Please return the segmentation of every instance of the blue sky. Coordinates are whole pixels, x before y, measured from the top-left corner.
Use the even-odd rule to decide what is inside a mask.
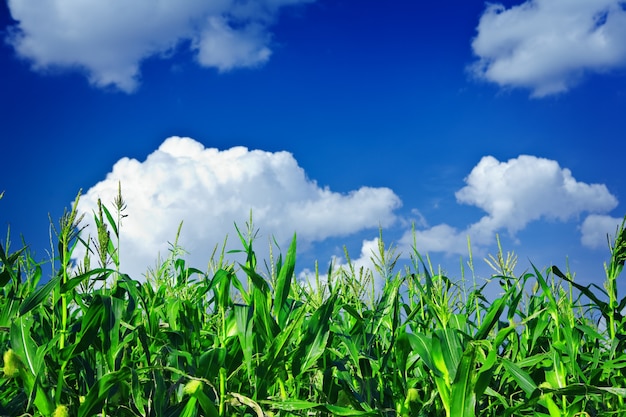
[[[529,259],[540,267],[568,262],[580,282],[601,284],[607,254],[606,233],[613,233],[626,212],[623,203],[626,193],[622,170],[626,94],[626,2],[619,0],[557,0],[511,1],[490,5],[477,0],[457,2],[286,0],[161,1],[156,8],[152,0],[89,2],[88,7],[72,0],[10,0],[0,6],[0,122],[2,130],[1,226],[10,225],[14,246],[22,235],[38,258],[45,259],[49,242],[48,212],[56,221],[80,189],[85,193],[80,208],[90,213],[98,197],[110,203],[120,181],[129,208],[122,229],[122,265],[136,275],[165,253],[181,219],[184,223],[180,239],[190,263],[203,269],[212,250],[228,234],[235,244],[234,221],[243,226],[251,209],[260,232],[259,253],[264,254],[268,235],[274,235],[285,250],[294,230],[299,235],[299,270],[312,269],[317,258],[322,268],[346,246],[352,258],[364,264],[381,225],[384,239],[408,255],[413,224],[418,250],[442,264],[451,276],[459,276],[459,257],[467,256],[466,239],[471,238],[476,262],[496,250],[495,235],[499,234],[505,249],[519,254],[518,272],[530,267]]]

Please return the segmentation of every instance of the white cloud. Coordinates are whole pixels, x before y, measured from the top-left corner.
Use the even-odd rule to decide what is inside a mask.
[[[269,37],[261,25],[250,25],[244,29],[234,30],[222,17],[211,17],[194,45],[194,49],[198,49],[198,61],[204,66],[217,68],[221,71],[227,71],[237,67],[250,67],[265,63],[271,55],[271,50],[266,46],[269,42]]]
[[[139,82],[141,61],[152,56],[165,57],[186,40],[190,43],[201,65],[225,71],[233,68],[257,66],[266,62],[271,53],[271,37],[267,27],[272,23],[281,7],[315,0],[259,0],[243,2],[236,0],[149,0],[86,2],[79,0],[52,0],[43,2],[36,0],[9,0],[8,4],[13,18],[19,22],[10,31],[9,41],[20,56],[32,62],[33,69],[43,71],[52,68],[71,68],[85,71],[91,84],[100,87],[112,86],[126,92],[135,91]]]
[[[617,228],[621,225],[623,219],[613,217],[606,215],[596,215],[592,214],[585,219],[581,226],[581,243],[585,246],[591,248],[607,247],[608,243],[607,236],[611,236],[611,239],[614,239]]]
[[[479,248],[493,242],[496,233],[506,229],[512,237],[531,222],[541,220],[555,220],[564,222],[577,217],[584,213],[606,213],[617,206],[618,201],[608,190],[605,185],[577,182],[569,169],[563,168],[555,161],[528,155],[522,155],[506,162],[501,162],[491,156],[483,157],[465,180],[467,185],[455,193],[458,202],[483,209],[487,214],[477,222],[460,231],[446,224],[442,224],[414,232],[418,250],[422,252],[443,252],[463,254],[467,252],[467,236],[471,238],[472,246]],[[408,231],[401,241],[404,248],[410,247],[413,241],[413,235]]]
[[[256,248],[263,256],[267,251],[269,236],[274,236],[285,252],[294,232],[298,233],[298,244],[300,248],[333,236],[346,236],[364,229],[389,226],[397,220],[394,212],[401,204],[400,200],[390,189],[362,187],[347,194],[336,193],[307,178],[304,171],[289,152],[273,153],[239,147],[221,151],[213,148],[206,148],[194,139],[173,137],[167,140],[143,162],[127,158],[119,160],[104,180],[94,185],[82,198],[78,209],[89,214],[96,209],[98,197],[110,207],[117,193],[118,181],[122,183],[122,193],[128,207],[121,231],[121,247],[122,269],[135,276],[140,276],[148,266],[153,266],[157,254],[167,255],[168,243],[173,241],[180,221],[184,221],[180,242],[182,247],[191,253],[187,258],[192,266],[205,268],[214,245],[221,244],[227,233],[234,248],[240,249],[233,222],[244,228],[251,209],[254,223],[264,238],[256,243]],[[85,231],[95,235],[93,225]]]
[[[400,241],[400,245],[403,249],[404,254],[407,255],[411,253],[410,248],[414,246],[420,253],[424,254],[427,252],[435,252],[458,253],[463,254],[467,252],[467,235],[455,228],[446,224],[441,224],[425,229],[406,232]]]
[[[531,89],[533,98],[565,92],[574,86],[585,73],[599,73],[626,67],[626,2],[622,0],[530,0],[507,9],[502,4],[488,4],[477,28],[478,33],[472,43],[473,49],[479,60],[471,66],[471,71],[478,77],[498,84],[503,87],[519,87]]]
[[[483,157],[465,180],[467,185],[455,194],[458,202],[480,207],[489,214],[490,222],[485,222],[484,227],[492,229],[506,228],[512,234],[524,228],[529,222],[543,218],[565,221],[583,212],[604,212],[617,207],[617,199],[609,193],[605,185],[577,182],[569,169],[560,167],[556,161],[527,155],[522,155],[506,162],[500,162],[492,156]]]

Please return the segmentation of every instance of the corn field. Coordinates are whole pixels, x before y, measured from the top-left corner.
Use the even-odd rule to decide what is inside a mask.
[[[102,204],[93,216],[99,235],[83,237],[75,202],[55,228],[56,250],[53,262],[35,262],[26,247],[12,250],[9,235],[0,247],[0,350],[2,357],[0,379],[0,416],[359,416],[532,416],[567,417],[626,415],[626,323],[623,316],[626,298],[619,299],[616,282],[626,259],[626,233],[623,223],[611,244],[604,286],[581,286],[556,265],[541,271],[533,266],[517,277],[501,252],[491,260],[499,271],[490,280],[500,286],[500,296],[486,298],[485,283],[468,286],[437,271],[414,249],[409,266],[396,271],[397,255],[380,241],[374,263],[386,281],[382,291],[372,292],[372,272],[330,267],[327,274],[304,282],[296,280],[296,236],[285,254],[270,258],[269,265],[257,265],[253,224],[245,230],[236,229],[245,262],[229,262],[225,250],[216,250],[207,271],[188,266],[175,242],[168,258],[140,280],[120,271],[119,235],[125,204],[120,194],[110,209]],[[87,246],[87,256],[75,265],[71,256],[78,244]],[[53,271],[49,280],[42,278],[50,263]]]

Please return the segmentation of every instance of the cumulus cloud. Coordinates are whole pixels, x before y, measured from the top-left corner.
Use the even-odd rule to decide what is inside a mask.
[[[118,161],[104,180],[90,188],[80,201],[79,210],[89,214],[96,210],[98,197],[110,207],[121,182],[123,196],[128,206],[121,230],[121,247],[122,269],[134,276],[139,276],[152,266],[158,254],[167,255],[168,243],[174,240],[179,223],[184,220],[180,242],[181,246],[190,253],[187,258],[191,265],[202,268],[206,266],[213,248],[228,235],[236,237],[230,240],[235,248],[241,249],[234,227],[235,222],[242,228],[252,212],[254,224],[265,238],[256,245],[261,254],[266,253],[270,235],[286,250],[293,233],[297,231],[299,248],[331,237],[346,236],[364,229],[392,225],[396,219],[394,212],[402,203],[391,189],[363,187],[346,194],[337,193],[310,180],[289,152],[274,153],[238,147],[225,150],[204,147],[201,143],[189,138],[170,137],[143,162],[134,159],[124,158]],[[83,232],[96,236],[93,224]],[[81,259],[82,253],[76,252],[77,259]]]
[[[601,212],[610,210],[617,206],[617,199],[611,195],[605,185],[597,184],[588,184],[576,181],[569,169],[560,167],[556,161],[527,155],[523,155],[505,162],[500,162],[492,156],[483,157],[465,180],[467,185],[455,194],[458,202],[475,206],[481,208],[489,214],[489,222],[484,222],[484,227],[491,229],[506,228],[512,234],[524,228],[529,222],[543,218],[565,221],[584,211],[591,212]]]
[[[623,219],[612,217],[613,216],[592,214],[585,219],[581,226],[581,243],[585,246],[591,248],[607,247],[608,243],[607,237],[610,236],[612,240],[615,236],[617,229],[622,223]]]
[[[599,73],[626,67],[626,2],[622,0],[528,0],[522,4],[508,8],[500,4],[488,4],[479,22],[477,29],[478,33],[472,43],[473,50],[478,59],[470,68],[472,73],[479,78],[496,83],[503,87],[519,87],[531,89],[533,97],[542,97],[567,91],[575,85],[585,73]]]
[[[202,65],[224,71],[239,67],[252,67],[266,63],[271,53],[271,35],[268,29],[276,17],[280,8],[315,0],[255,0],[244,2],[236,0],[149,0],[86,2],[78,0],[52,0],[43,2],[35,0],[8,0],[11,15],[18,23],[9,30],[8,41],[21,57],[28,59],[35,70],[42,71],[52,68],[75,68],[86,72],[90,83],[98,87],[112,86],[126,92],[133,92],[139,84],[141,61],[152,56],[165,57],[186,41],[197,55],[197,61]]]
[[[618,202],[615,196],[610,193],[605,185],[584,183],[576,180],[569,169],[560,167],[556,161],[527,155],[522,155],[506,162],[501,162],[491,156],[484,156],[465,179],[466,186],[455,193],[457,202],[477,207],[485,211],[486,215],[463,230],[459,230],[446,224],[442,224],[405,234],[402,241],[404,247],[411,246],[414,238],[419,251],[443,252],[464,254],[467,250],[467,238],[469,235],[473,247],[479,248],[493,242],[496,233],[505,229],[512,237],[531,222],[545,219],[564,222],[578,217],[583,213],[606,213],[616,207]]]

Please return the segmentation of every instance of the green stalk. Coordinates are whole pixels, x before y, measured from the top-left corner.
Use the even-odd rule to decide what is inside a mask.
[[[217,294],[218,309],[220,317],[220,329],[219,342],[221,348],[226,349],[227,330],[226,325],[226,311],[229,289],[230,287],[229,282],[231,278],[229,274],[228,276],[224,277],[224,283],[219,283]],[[219,372],[219,409],[218,411],[220,416],[225,416],[226,379],[226,370],[224,367],[220,367]]]
[[[122,213],[126,208],[126,204],[122,197],[121,190],[121,182],[118,182],[118,194],[115,199],[114,203],[116,210],[117,215],[116,240],[116,246],[115,251],[117,255],[115,258],[116,271],[119,276],[119,270],[120,258],[119,260],[120,252],[120,235],[119,230],[121,227],[122,219],[128,216]]]
[[[70,246],[71,242],[78,236],[78,227],[81,220],[82,216],[77,220],[77,207],[81,192],[79,191],[71,210],[70,213],[65,212],[61,219],[60,224],[59,247],[61,259],[61,280],[59,290],[68,282],[68,271],[72,252],[77,242]],[[68,330],[68,293],[64,291],[61,295],[61,325],[59,343],[59,351],[64,350],[66,343],[66,337]],[[60,397],[65,381],[65,364],[63,364],[59,373],[57,383],[55,394],[55,399],[60,403]]]
[[[226,370],[224,367],[220,367],[219,372],[219,388],[220,392],[219,393],[220,396],[219,401],[219,413],[220,417],[225,416],[225,409],[226,387]]]
[[[605,266],[607,278],[606,289],[609,296],[609,330],[611,340],[615,339],[617,331],[617,324],[615,321],[615,314],[618,308],[617,289],[616,281],[624,266],[626,259],[626,216],[618,228],[613,246],[609,243],[611,254],[611,260],[607,269]]]
[[[61,310],[62,317],[61,318],[61,338],[60,336],[59,346],[61,350],[65,347],[65,341],[67,329],[67,317],[68,319],[67,310],[67,294],[62,292],[61,297],[61,301],[62,305]],[[65,251],[65,246],[64,249],[62,267],[62,273],[61,286],[65,285],[67,281],[67,263],[68,265],[67,255]]]
[[[65,212],[60,221],[60,234],[59,239],[61,255],[61,287],[67,283],[68,279],[68,272],[71,255],[75,246],[70,247],[70,243],[78,234],[77,228],[83,216],[77,219],[77,207],[81,194],[80,190],[69,213]],[[61,312],[61,334],[59,342],[60,349],[65,348],[65,341],[67,330],[67,293],[61,293],[61,300],[62,305]]]

